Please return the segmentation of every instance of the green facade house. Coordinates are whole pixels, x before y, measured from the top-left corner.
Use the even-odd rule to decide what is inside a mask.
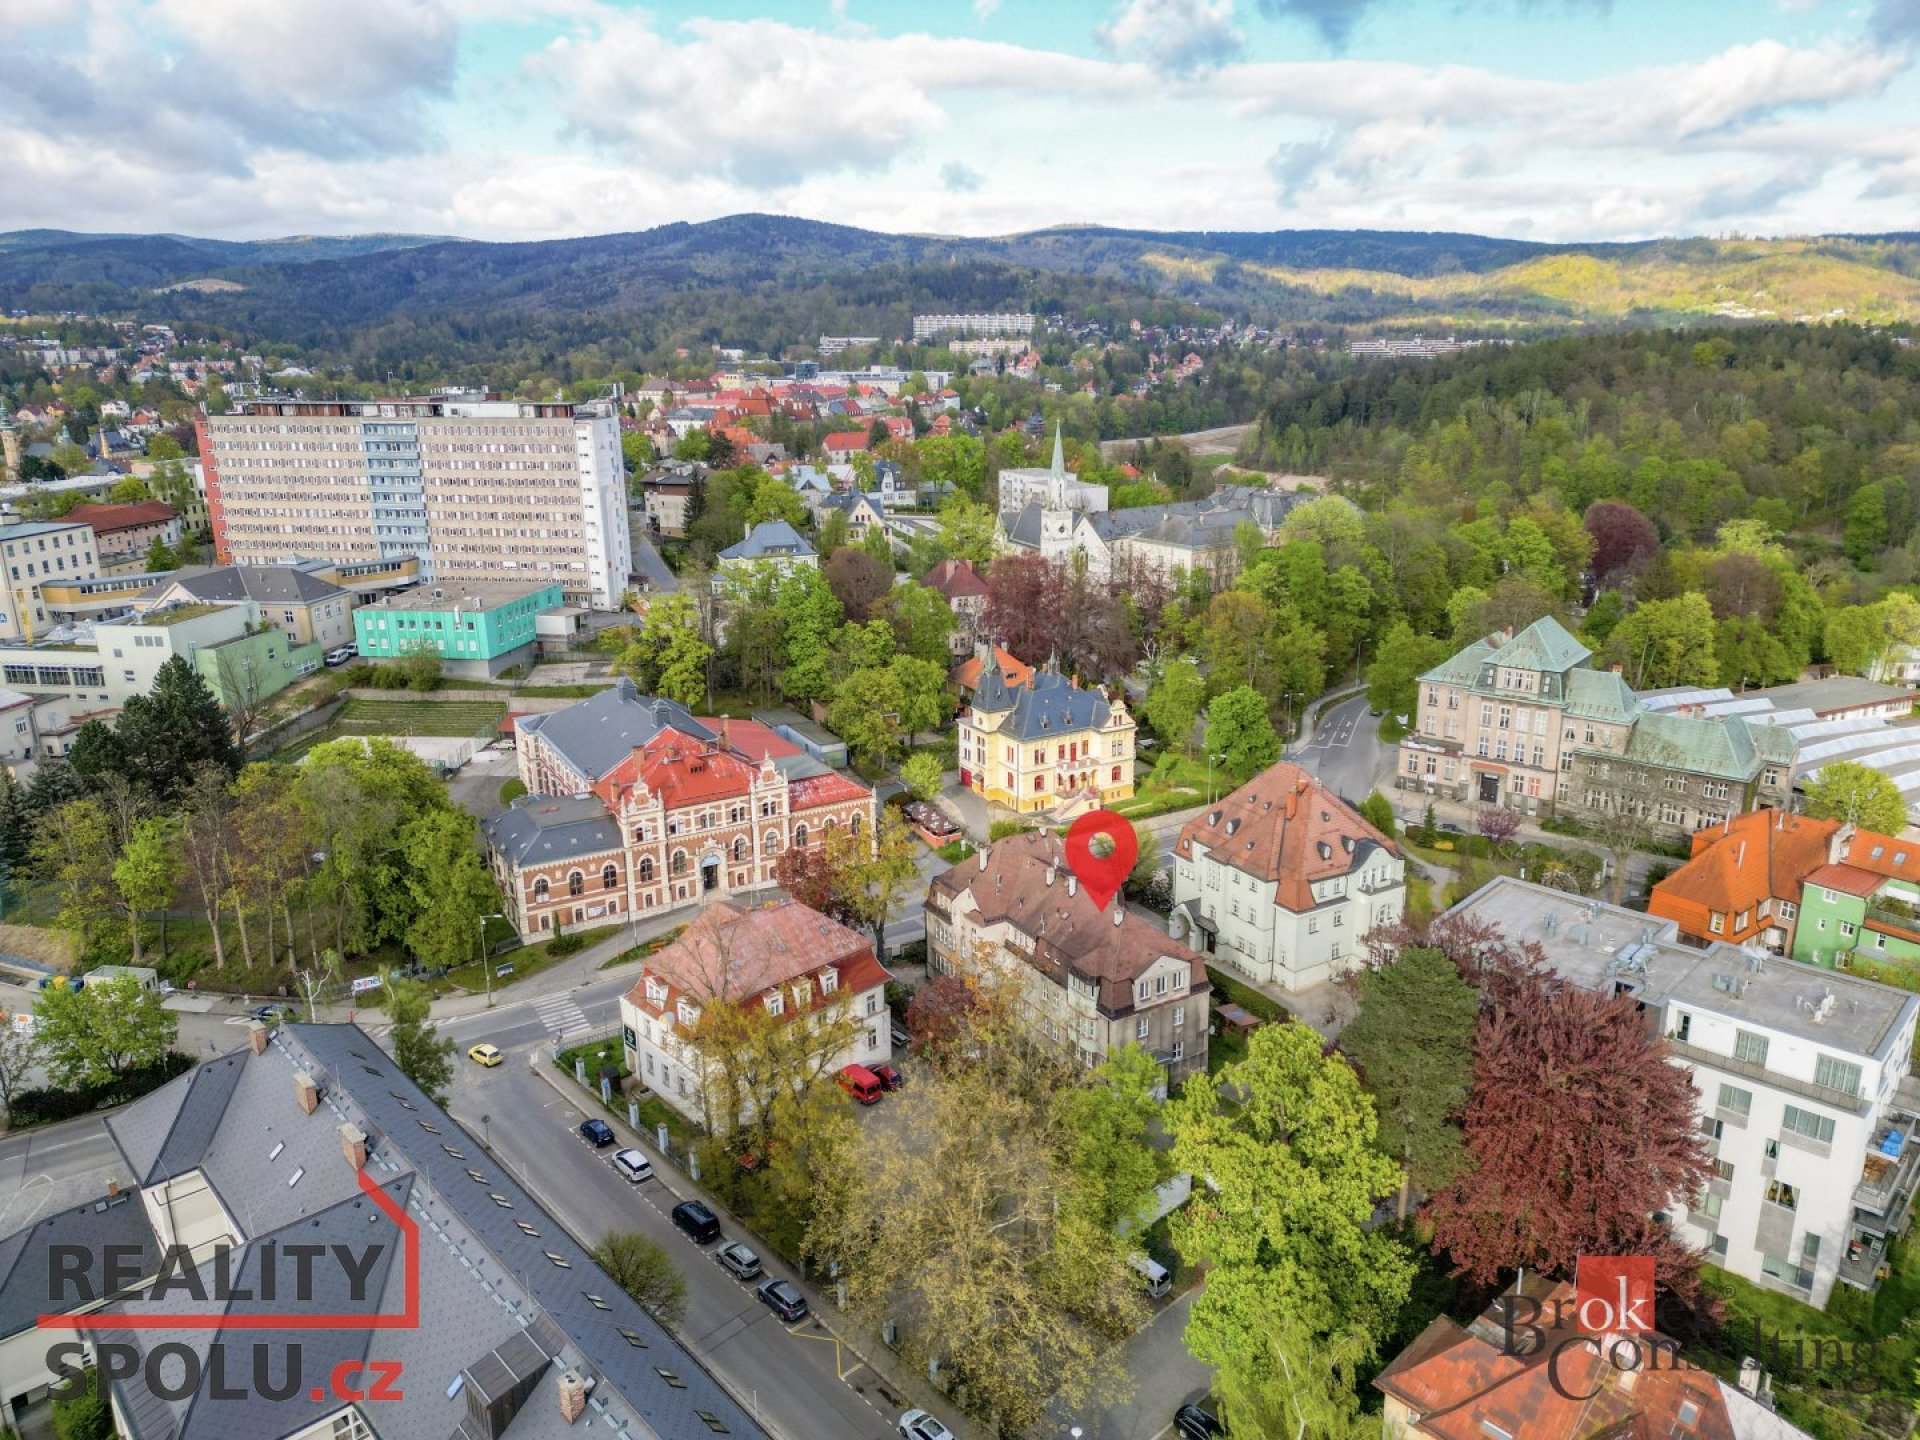
[[[1836,843],[1837,859],[1810,872],[1803,883],[1793,958],[1830,968],[1848,968],[1856,957],[1883,964],[1893,964],[1920,976],[1920,842],[1858,830]]]
[[[439,654],[446,674],[489,679],[514,666],[530,663],[535,653],[538,616],[565,604],[559,584],[490,585],[426,586],[388,596],[353,612],[356,641],[360,657],[378,662],[396,659],[425,645]]]

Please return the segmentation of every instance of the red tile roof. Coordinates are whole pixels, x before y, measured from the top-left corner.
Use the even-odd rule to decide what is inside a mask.
[[[990,593],[985,581],[971,560],[949,558],[941,561],[929,570],[923,578],[922,583],[935,590],[950,602],[960,598],[984,598]]]
[[[868,432],[862,431],[831,432],[825,436],[822,442],[823,449],[829,452],[840,451],[860,452],[868,449],[869,439]]]
[[[1186,823],[1174,848],[1180,858],[1193,858],[1196,844],[1205,847],[1211,859],[1262,881],[1276,882],[1275,903],[1296,914],[1314,908],[1313,883],[1348,873],[1364,862],[1374,847],[1397,856],[1397,845],[1299,766],[1280,761],[1218,802],[1216,806]]]
[[[852,801],[871,799],[872,792],[837,771],[820,775],[798,778],[789,783],[789,812],[794,813]]]
[[[756,767],[752,762],[668,727],[632,753],[591,788],[611,809],[619,810],[625,793],[643,781],[651,792],[660,793],[669,809],[748,794]]]
[[[1887,878],[1901,878],[1920,881],[1920,844],[1878,832],[1856,830],[1842,839],[1839,854],[1841,862]]]
[[[1675,920],[1685,933],[1701,937],[1744,938],[1745,932],[1735,933],[1725,921],[1720,931],[1712,931],[1707,917],[1714,912],[1730,918],[1747,911],[1757,921],[1760,901],[1772,898],[1798,902],[1802,883],[1809,873],[1826,863],[1829,846],[1841,822],[1763,809],[1736,816],[1720,825],[1694,833],[1691,858],[1653,888],[1648,913]]]
[[[996,646],[993,651],[1007,685],[1011,688],[1019,688],[1028,685],[1032,679],[1035,668],[1020,661],[1009,652]],[[956,665],[950,673],[950,682],[961,689],[970,692],[977,688],[984,668],[983,660],[976,655]]]
[[[812,977],[810,1008],[817,1008],[837,995],[855,995],[885,983],[890,976],[873,954],[870,939],[790,898],[751,911],[722,900],[709,906],[689,923],[678,939],[645,960],[641,979],[625,998],[655,1014],[671,1014],[682,996],[703,1004],[721,995],[737,1002],[758,999],[776,987],[789,987],[801,977]],[[666,983],[668,993],[663,1004],[649,1000],[646,981],[649,976]],[[820,973],[831,967],[836,971],[836,991],[824,996],[819,984]]]
[[[1823,864],[1807,875],[1807,883],[1861,897],[1869,897],[1877,891],[1882,881],[1882,877],[1856,866],[1847,864]]]
[[[178,518],[178,512],[171,506],[159,501],[143,501],[123,504],[78,504],[63,517],[66,521],[87,524],[100,536],[132,529],[164,524]]]
[[[802,753],[800,747],[794,745],[760,722],[722,717],[696,717],[702,725],[713,731],[720,739],[723,746],[756,763],[769,756],[781,758]]]

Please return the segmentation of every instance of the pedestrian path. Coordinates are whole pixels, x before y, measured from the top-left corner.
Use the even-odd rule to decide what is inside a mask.
[[[569,994],[548,994],[533,1001],[533,1008],[541,1023],[549,1033],[561,1038],[571,1034],[588,1031],[591,1027],[584,1013]]]

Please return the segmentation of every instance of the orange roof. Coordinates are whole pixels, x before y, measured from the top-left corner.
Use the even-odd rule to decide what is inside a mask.
[[[591,788],[611,808],[618,810],[625,793],[643,781],[650,791],[661,794],[668,809],[748,794],[755,768],[752,762],[671,728],[664,728],[642,747],[633,752]]]
[[[69,522],[87,524],[100,536],[125,530],[163,524],[178,518],[178,511],[163,502],[152,500],[121,504],[81,504],[75,506],[62,518]]]
[[[1857,830],[1843,839],[1839,851],[1839,859],[1847,865],[1863,869],[1883,877],[1920,880],[1920,844],[1877,832]]]
[[[1009,652],[997,646],[992,650],[1008,687],[1017,688],[1030,684],[1035,668],[1021,662]],[[977,688],[984,666],[982,659],[976,655],[960,663],[950,672],[950,682],[963,690],[971,691]]]
[[[756,721],[735,719],[727,717],[696,717],[700,723],[715,733],[724,747],[756,763],[769,756],[781,758],[801,753],[800,748],[783,739],[769,727]]]
[[[1397,856],[1397,846],[1349,805],[1296,765],[1279,761],[1184,826],[1174,848],[1181,858],[1193,858],[1196,845],[1205,846],[1211,859],[1263,881],[1276,882],[1275,903],[1295,914],[1315,908],[1312,884],[1350,872],[1365,862],[1373,847]]]
[[[646,959],[641,979],[625,998],[655,1014],[671,1014],[683,996],[701,1004],[721,995],[735,1001],[749,1001],[808,976],[813,979],[807,1008],[815,1008],[836,995],[858,994],[886,982],[890,975],[873,955],[870,939],[792,899],[749,911],[723,900],[710,905],[689,923],[678,939]],[[663,1004],[648,999],[647,977],[666,983],[667,991]],[[836,971],[836,991],[823,993],[817,977],[830,967]]]
[[[1829,845],[1841,822],[1763,809],[1736,816],[1721,825],[1694,833],[1692,858],[1655,886],[1654,898],[1693,902],[1729,914],[1755,909],[1760,900],[1771,897],[1797,900],[1803,879],[1826,862]]]
[[[1592,1440],[1601,1436],[1630,1440],[1659,1440],[1683,1434],[1691,1440],[1732,1440],[1736,1432],[1718,1380],[1710,1371],[1672,1365],[1672,1341],[1653,1333],[1641,1339],[1643,1364],[1634,1372],[1611,1367],[1576,1321],[1572,1287],[1562,1282],[1548,1289],[1537,1279],[1527,1284],[1526,1295],[1541,1302],[1539,1342],[1520,1354],[1509,1354],[1504,1337],[1504,1295],[1466,1330],[1444,1317],[1435,1321],[1377,1377],[1375,1386],[1407,1404],[1415,1414],[1409,1433],[1441,1440],[1483,1440],[1494,1434],[1534,1440]],[[1681,1425],[1683,1410],[1692,1423]]]
[[[866,451],[869,445],[869,434],[865,431],[830,432],[823,439],[822,446],[825,451]]]

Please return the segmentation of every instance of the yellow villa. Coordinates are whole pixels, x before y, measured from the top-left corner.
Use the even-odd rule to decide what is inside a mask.
[[[1021,814],[1047,812],[1063,817],[1110,804],[1134,794],[1135,724],[1123,701],[1100,689],[1083,689],[1050,667],[1036,670],[1025,684],[1009,685],[995,659],[982,673],[970,707],[958,720],[961,781],[990,802]]]

